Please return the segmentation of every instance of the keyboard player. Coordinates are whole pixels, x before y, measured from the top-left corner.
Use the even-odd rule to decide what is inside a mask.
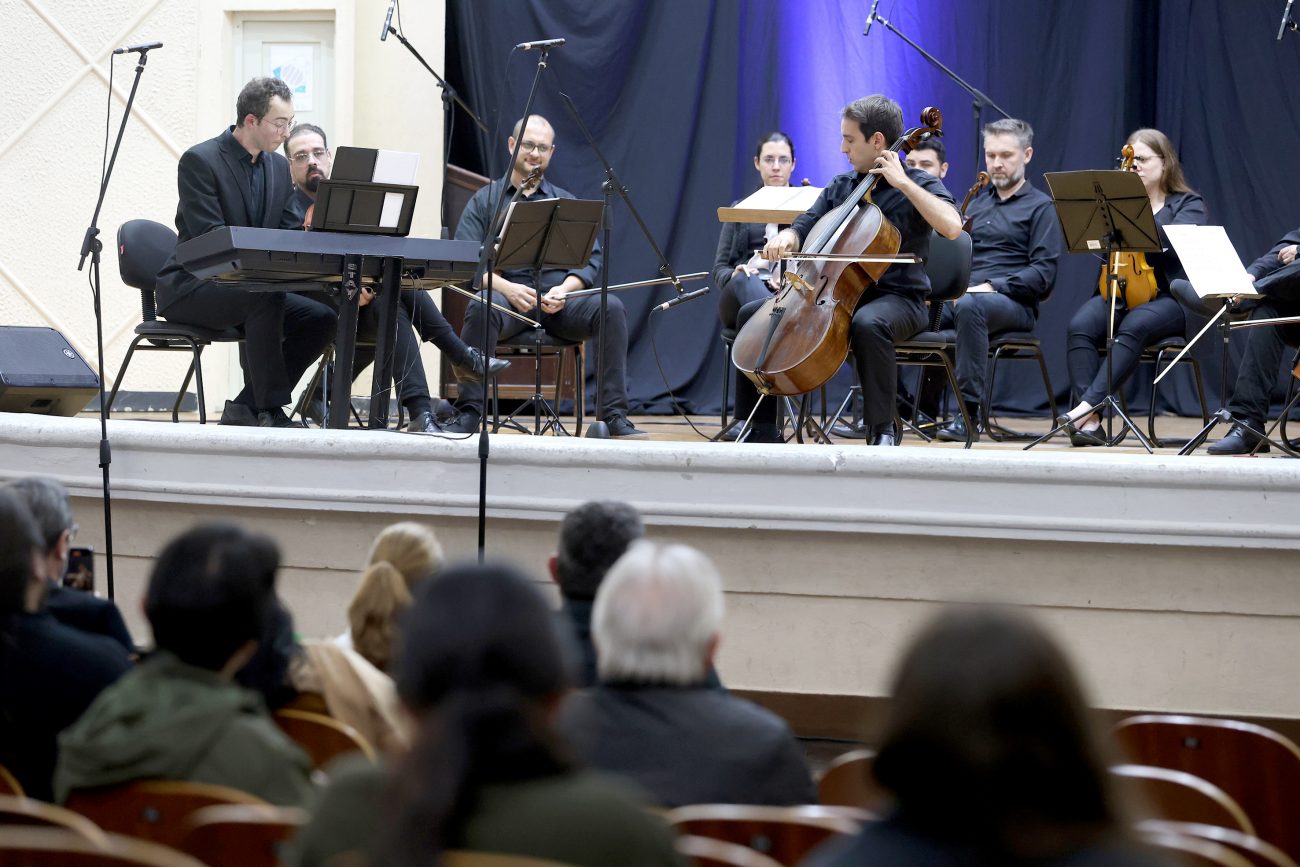
[[[245,386],[224,408],[220,424],[296,427],[283,410],[291,399],[291,388],[334,337],[337,314],[326,304],[289,293],[251,291],[198,278],[179,265],[173,253],[159,273],[156,285],[158,312],[169,321],[216,329],[238,328],[245,336],[240,354]],[[216,137],[191,147],[181,157],[178,168],[179,201],[175,220],[180,243],[227,225],[285,229],[301,227],[303,214],[296,208],[288,160],[276,152],[293,125],[292,94],[278,78],[253,78],[242,89],[236,101],[237,123]]]

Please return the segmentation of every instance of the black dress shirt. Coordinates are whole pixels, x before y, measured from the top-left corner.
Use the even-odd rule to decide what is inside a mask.
[[[266,198],[265,161],[261,152],[252,158],[233,135],[233,128],[229,128],[221,136],[221,144],[223,148],[235,154],[244,174],[244,179],[249,191],[247,202],[250,219],[254,225],[261,225],[265,214]]]
[[[1188,279],[1182,265],[1163,230],[1165,226],[1173,224],[1204,225],[1207,221],[1207,209],[1203,199],[1198,193],[1190,192],[1169,194],[1160,211],[1154,215],[1165,252],[1145,254],[1147,261],[1154,269],[1160,294],[1169,293],[1169,281],[1176,279]]]
[[[1026,181],[1014,194],[1005,199],[991,185],[973,199],[967,209],[973,248],[970,285],[978,285],[987,282],[997,291],[1036,311],[1040,301],[1045,300],[1052,289],[1063,245],[1059,224],[1051,198]]]
[[[882,178],[877,182],[871,198],[883,214],[899,231],[901,238],[899,254],[915,254],[922,261],[915,264],[892,264],[876,285],[879,292],[904,296],[923,302],[931,289],[923,262],[928,256],[931,228],[928,222],[904,195]],[[791,227],[804,242],[817,220],[846,200],[865,175],[849,171],[834,178],[807,212],[795,220]],[[925,172],[904,166],[908,178],[936,197],[953,205],[952,196],[939,179]]]
[[[603,256],[598,238],[586,267],[574,269],[546,268],[542,270],[540,286],[535,285],[534,271],[530,268],[496,269],[508,280],[537,288],[541,294],[560,284],[571,274],[577,276],[586,288],[594,285],[599,276]],[[476,192],[463,212],[455,233],[455,238],[461,240],[482,241],[492,221],[492,208],[497,199],[502,182],[499,178]],[[520,201],[535,201],[554,198],[575,199],[573,194],[551,183],[544,177],[531,194],[520,197]],[[503,201],[503,208],[516,190],[512,183],[507,189]]]

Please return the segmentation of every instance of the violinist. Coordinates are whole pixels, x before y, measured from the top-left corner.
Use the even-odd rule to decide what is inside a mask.
[[[971,287],[966,295],[944,310],[942,328],[956,328],[956,373],[962,399],[975,425],[974,439],[979,440],[980,406],[986,383],[990,334],[1032,330],[1037,320],[1039,302],[1051,291],[1063,245],[1051,197],[1029,184],[1025,169],[1033,156],[1033,129],[1026,121],[1015,119],[998,119],[982,129],[986,162],[991,185],[973,197],[965,213],[972,241]],[[964,443],[968,433],[961,415],[937,431],[940,440]]]
[[[911,168],[923,171],[941,180],[946,177],[949,168],[949,164],[946,159],[946,148],[942,139],[934,136],[922,141],[906,155],[906,163]]]
[[[1152,269],[1157,291],[1154,299],[1128,309],[1120,295],[1115,312],[1115,338],[1111,359],[1113,381],[1110,386],[1117,390],[1133,372],[1144,348],[1158,341],[1185,332],[1184,311],[1170,291],[1170,280],[1187,278],[1178,258],[1162,231],[1169,224],[1204,224],[1208,216],[1203,198],[1188,186],[1172,143],[1162,131],[1145,127],[1132,133],[1127,140],[1133,149],[1133,170],[1140,176],[1147,193],[1165,250],[1145,256]],[[1076,446],[1105,445],[1100,412],[1092,409],[1108,392],[1107,372],[1097,350],[1106,343],[1110,303],[1098,293],[1081,305],[1068,327],[1067,360],[1074,392],[1080,401],[1067,415],[1071,443]]]
[[[961,219],[946,188],[932,175],[906,166],[890,146],[904,133],[902,108],[884,95],[873,95],[851,102],[841,112],[841,148],[853,170],[837,176],[826,186],[810,210],[766,244],[763,258],[774,261],[799,250],[816,221],[843,202],[869,173],[879,178],[871,198],[900,234],[899,253],[927,258],[931,228],[952,239],[961,233]],[[849,340],[865,398],[863,419],[871,445],[897,445],[901,434],[894,425],[896,377],[894,343],[920,331],[928,321],[925,301],[930,285],[922,263],[893,265],[862,294],[851,323]],[[765,401],[755,414],[751,441],[779,442],[775,401]],[[758,400],[758,391],[747,377],[737,376],[737,417],[745,418]],[[764,302],[758,300],[743,307],[737,325],[742,326]]]

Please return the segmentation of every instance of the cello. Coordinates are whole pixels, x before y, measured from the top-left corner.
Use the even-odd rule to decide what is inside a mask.
[[[871,174],[861,180],[843,203],[827,212],[809,231],[797,265],[784,273],[781,289],[764,303],[737,333],[732,349],[733,363],[765,394],[791,396],[808,393],[828,381],[842,365],[848,354],[851,318],[863,293],[883,276],[901,247],[901,234],[869,197],[880,176]],[[904,154],[930,135],[941,134],[941,110],[930,106],[921,113],[921,126],[906,131],[889,149],[895,153]],[[875,260],[857,262],[854,257]]]
[[[1159,291],[1154,269],[1142,253],[1119,252],[1113,253],[1107,266],[1103,267],[1099,276],[1099,290],[1104,300],[1110,301],[1110,286],[1109,275],[1113,273],[1124,287],[1123,303],[1129,310],[1153,300]],[[1125,144],[1121,152],[1121,171],[1132,171],[1134,150],[1131,144]]]

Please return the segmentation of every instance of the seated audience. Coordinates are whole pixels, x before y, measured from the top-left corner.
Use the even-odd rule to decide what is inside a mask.
[[[217,784],[239,789],[278,805],[303,805],[311,791],[309,759],[280,732],[268,715],[260,696],[233,683],[235,674],[249,661],[265,631],[271,601],[262,572],[266,569],[265,549],[273,544],[233,525],[211,524],[192,529],[170,542],[157,557],[146,591],[145,608],[157,648],[135,670],[101,694],[81,718],[61,735],[54,793],[63,802],[71,790],[118,785],[141,779],[172,779]]]
[[[700,803],[790,805],[814,802],[815,790],[802,751],[785,722],[769,711],[706,685],[706,675],[718,647],[723,610],[722,582],[711,561],[693,548],[640,541],[634,544],[610,571],[596,596],[593,624],[600,684],[590,691],[573,695],[562,709],[556,726],[583,760],[595,768],[624,775],[648,790],[660,804],[670,807]]]
[[[69,554],[78,529],[73,517],[67,489],[54,478],[30,477],[15,481],[8,486],[25,504],[41,533],[44,547],[44,572],[48,581],[45,608],[59,622],[84,631],[106,635],[121,644],[128,653],[134,653],[134,644],[118,608],[112,601],[97,597],[90,593],[65,588],[61,582],[68,568]]]
[[[44,800],[51,799],[58,733],[74,722],[104,689],[131,668],[126,650],[114,639],[66,626],[41,607],[48,583],[45,577],[46,547],[40,530],[20,498],[12,491],[0,489],[0,763],[14,775],[28,796]]]
[[[924,629],[905,654],[894,678],[891,706],[873,771],[879,783],[894,796],[895,810],[882,821],[866,824],[857,836],[828,843],[805,862],[813,867],[925,864],[929,867],[1001,865],[1068,865],[1072,867],[1144,867],[1164,863],[1127,837],[1128,822],[1111,789],[1104,750],[1092,726],[1084,697],[1066,658],[1045,632],[1020,614],[999,609],[975,607],[950,610]]]
[[[589,501],[568,512],[562,521],[557,551],[549,558],[548,566],[551,577],[560,590],[562,619],[571,624],[583,660],[579,686],[588,687],[597,683],[595,650],[591,638],[591,613],[597,591],[610,567],[624,554],[630,544],[644,536],[644,529],[640,515],[632,505],[614,501]]]
[[[280,565],[280,554],[278,548],[270,538],[263,536],[250,536],[247,543],[255,577],[266,595],[268,606],[263,633],[258,639],[257,648],[251,659],[235,673],[235,683],[260,694],[269,710],[275,711],[292,702],[299,693],[290,676],[291,668],[300,651],[294,628],[293,617],[276,593],[276,578]]]
[[[350,630],[338,639],[339,645],[355,650],[379,670],[386,671],[393,651],[398,619],[410,606],[417,585],[438,572],[444,564],[443,550],[432,530],[417,522],[403,522],[386,527],[376,538],[367,559],[367,567],[348,609]]]
[[[435,864],[444,850],[463,849],[521,855],[590,867],[678,864],[669,830],[643,810],[626,785],[572,766],[547,724],[550,712],[569,684],[559,633],[545,601],[515,569],[498,565],[466,565],[450,569],[420,587],[405,619],[396,662],[398,693],[419,727],[411,751],[389,770],[371,765],[337,767],[316,811],[296,843],[298,865],[324,865],[345,852],[364,857],[363,863],[390,865]]]

